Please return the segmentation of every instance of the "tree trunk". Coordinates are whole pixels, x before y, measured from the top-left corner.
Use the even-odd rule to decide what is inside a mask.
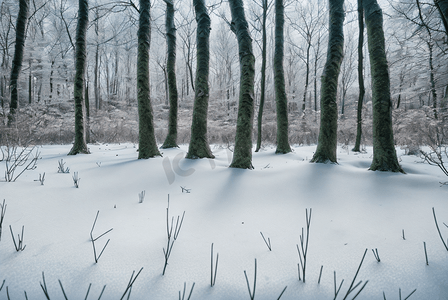
[[[161,156],[157,146],[154,131],[152,106],[150,100],[149,75],[149,56],[151,27],[150,26],[150,0],[140,0],[140,10],[138,36],[137,78],[137,95],[138,103],[139,125],[139,159],[145,159],[157,156]]]
[[[85,75],[86,65],[86,39],[88,23],[88,15],[89,11],[88,4],[88,0],[79,0],[78,19],[76,34],[75,65],[76,73],[75,71],[74,88],[75,112],[75,139],[74,144],[68,155],[75,155],[79,153],[89,154],[86,142],[86,118],[84,92]]]
[[[343,57],[344,37],[343,33],[344,11],[343,6],[344,0],[330,0],[329,23],[329,39],[326,64],[325,64],[321,80],[321,115],[320,128],[317,148],[311,162],[324,163],[330,162],[337,163],[336,153],[337,149],[337,121],[338,117],[337,104],[337,92],[338,78]]]
[[[168,134],[161,148],[174,148],[178,147],[177,142],[177,129],[178,107],[178,94],[176,82],[176,70],[175,66],[176,58],[176,30],[174,22],[174,0],[165,0],[166,4],[166,22],[165,24],[166,28],[167,50],[167,71],[169,95],[169,104],[170,106],[169,111],[168,130]]]
[[[433,109],[434,117],[437,121],[438,118],[437,107],[437,94],[435,82],[435,74],[433,62],[433,46],[431,41],[430,41],[426,44],[428,45],[429,55],[430,78],[431,92],[433,103]]]
[[[191,132],[191,136],[188,153],[186,157],[191,159],[202,158],[214,158],[214,157],[208,143],[207,132],[207,118],[209,94],[209,88],[208,84],[209,78],[209,66],[210,56],[209,49],[210,27],[211,23],[204,0],[194,0],[193,3],[195,8],[197,25],[197,57],[196,80],[195,86],[196,86]]]
[[[32,104],[33,92],[32,76],[31,65],[31,58],[29,61],[29,74],[28,87],[29,85],[28,94],[28,100],[30,106]]]
[[[18,81],[22,65],[23,55],[25,45],[26,33],[26,26],[28,17],[29,5],[28,0],[19,0],[19,11],[17,19],[16,28],[16,36],[15,51],[12,66],[10,80],[10,91],[11,95],[10,104],[10,110],[8,118],[8,125],[11,125],[15,118],[15,114],[18,107],[18,99],[19,95],[18,90]]]
[[[232,18],[232,29],[237,38],[239,51],[240,71],[240,87],[239,102],[236,131],[235,145],[233,159],[230,167],[246,169],[253,169],[252,162],[252,134],[254,107],[254,87],[255,65],[255,59],[252,48],[252,39],[250,35],[249,26],[245,17],[243,4],[243,0],[229,0],[229,2]]]
[[[90,109],[89,90],[89,83],[86,79],[85,86],[85,99],[86,117],[86,142],[89,143],[91,142],[90,137]]]
[[[357,111],[357,132],[354,149],[353,147],[352,151],[356,152],[360,152],[360,146],[362,134],[362,111],[365,92],[364,82],[363,67],[363,55],[364,33],[364,19],[363,0],[358,0],[358,25],[359,29],[358,46],[358,77],[359,91]]]
[[[276,153],[280,153],[283,154],[291,152],[291,150],[288,139],[288,121],[287,98],[285,88],[285,82],[283,65],[284,47],[284,9],[283,0],[275,0],[275,49],[273,66],[274,68],[274,74],[275,96],[277,112],[277,138],[276,136],[277,146]]]
[[[434,2],[439,12],[443,22],[446,34],[448,35],[448,0],[434,0]]]
[[[373,160],[369,169],[372,170],[399,172],[404,172],[398,162],[396,152],[394,146],[392,126],[392,117],[391,115],[392,105],[390,93],[390,81],[385,50],[385,43],[383,27],[383,20],[382,11],[376,0],[363,0],[368,39],[368,44],[372,78],[373,127]]]
[[[266,86],[265,88],[266,80],[266,52],[267,54],[266,46],[267,42],[266,31],[266,27],[267,13],[268,5],[267,0],[262,0],[263,11],[262,26],[262,55],[261,78],[261,91],[259,108],[257,120],[257,144],[255,152],[259,151],[261,147],[262,133],[262,120],[265,98],[265,94]]]

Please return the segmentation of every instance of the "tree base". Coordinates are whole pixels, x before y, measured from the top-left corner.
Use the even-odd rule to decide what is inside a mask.
[[[251,162],[251,159],[239,159],[232,161],[231,165],[228,167],[232,168],[247,169],[251,170],[254,169],[254,168]]]
[[[168,135],[165,140],[163,144],[160,148],[163,149],[175,148],[179,148],[179,147],[176,142],[176,138],[172,136]]]
[[[88,145],[73,145],[73,146],[69,153],[67,154],[69,155],[86,154],[90,154],[90,152],[87,146]]]
[[[383,163],[373,162],[372,163],[369,169],[369,170],[374,171],[394,172],[399,173],[397,172],[401,173],[406,174],[399,164],[397,163],[388,164],[384,162]]]

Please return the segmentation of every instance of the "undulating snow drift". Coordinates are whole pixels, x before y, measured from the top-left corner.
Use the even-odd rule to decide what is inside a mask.
[[[438,168],[424,163],[417,156],[404,156],[402,150],[397,149],[405,174],[368,171],[373,150],[369,147],[366,154],[355,154],[340,148],[338,152],[339,165],[308,163],[316,147],[294,147],[294,152],[286,155],[274,155],[275,147],[268,147],[253,155],[254,170],[229,169],[231,150],[213,146],[216,159],[184,160],[187,148],[163,150],[163,157],[137,161],[137,147],[131,144],[114,145],[90,145],[91,155],[66,156],[71,146],[42,146],[37,169],[26,172],[13,183],[0,182],[0,200],[5,200],[7,206],[0,245],[0,283],[5,280],[0,299],[7,299],[6,286],[11,299],[25,299],[24,289],[31,300],[46,299],[41,287],[43,271],[50,299],[64,299],[58,279],[62,284],[68,299],[84,299],[90,283],[93,283],[87,299],[97,299],[106,284],[102,299],[121,299],[133,272],[144,268],[134,282],[130,299],[178,299],[186,281],[186,300],[192,283],[196,283],[190,299],[250,299],[244,275],[245,269],[252,289],[254,274],[254,259],[258,259],[255,299],[276,299],[287,285],[281,299],[334,299],[334,270],[337,276],[337,286],[344,279],[338,299],[343,299],[355,274],[365,250],[369,249],[355,282],[364,281],[346,298],[351,300],[364,282],[370,281],[356,299],[383,299],[383,291],[388,299],[399,299],[399,288],[403,299],[416,288],[416,292],[408,299],[448,299],[448,255],[438,235],[432,213],[434,206],[442,233],[448,239],[448,229],[442,222],[448,223],[448,186],[441,186],[439,182],[448,180]],[[305,283],[297,279],[299,258],[296,246],[306,224],[305,211],[312,208]],[[166,212],[169,194],[169,219],[186,214],[170,255],[166,272],[163,277],[164,254],[167,245]],[[97,256],[109,238],[110,242],[96,264],[89,233],[98,210],[100,211],[93,234],[94,238],[112,228],[114,229],[96,241]],[[211,243],[219,258],[215,287],[210,287]],[[16,253],[9,229],[11,224],[16,240],[24,225],[24,250]],[[58,162],[62,158],[71,174],[58,173]],[[80,178],[79,188],[74,187],[72,177],[75,171]],[[271,252],[259,232],[272,242]],[[45,172],[45,181],[43,187],[36,179]],[[377,249],[381,261],[377,262],[371,249]],[[429,266],[426,262],[423,241],[426,245]],[[140,204],[139,195],[144,190],[146,195]],[[321,283],[317,282],[322,265]]]

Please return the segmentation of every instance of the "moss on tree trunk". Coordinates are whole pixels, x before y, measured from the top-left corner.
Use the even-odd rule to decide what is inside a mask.
[[[210,56],[209,49],[210,27],[211,23],[204,0],[194,0],[193,3],[196,11],[197,31],[197,63],[195,85],[195,97],[191,130],[191,137],[188,152],[186,158],[194,159],[197,158],[214,158],[207,139],[207,120],[209,93],[208,79],[209,77],[209,64]]]
[[[165,0],[166,4],[166,24],[165,22],[166,29],[167,51],[167,72],[168,84],[169,104],[170,106],[169,111],[168,130],[168,134],[161,148],[174,148],[178,147],[177,142],[177,129],[178,107],[178,94],[176,82],[176,70],[175,66],[176,60],[176,28],[174,24],[174,9],[173,0]]]
[[[363,55],[364,33],[364,17],[362,0],[358,0],[358,25],[359,29],[358,44],[358,76],[359,92],[357,110],[357,133],[354,148],[351,150],[355,152],[360,152],[360,146],[362,134],[362,110],[365,92],[364,82],[363,67]]]
[[[239,51],[240,71],[240,88],[235,145],[233,159],[230,167],[246,169],[253,169],[252,162],[252,133],[254,109],[254,87],[255,65],[255,59],[252,48],[252,40],[250,34],[249,27],[245,17],[243,4],[243,0],[229,0],[229,2],[232,18],[232,29],[237,37]]]
[[[86,40],[88,21],[88,12],[89,14],[88,0],[79,0],[78,19],[76,32],[75,53],[75,70],[76,68],[74,83],[75,116],[75,140],[72,148],[69,153],[69,155],[75,155],[81,153],[88,154],[89,152],[86,142],[86,108],[84,96],[85,71],[86,69]]]
[[[398,162],[393,140],[392,121],[392,105],[390,91],[390,81],[388,67],[385,50],[385,46],[382,11],[376,0],[363,0],[368,39],[368,45],[371,68],[372,80],[373,127],[373,160],[369,169],[372,170],[399,172],[404,172]]]
[[[320,128],[317,148],[311,162],[324,163],[337,163],[336,153],[337,149],[337,121],[338,117],[337,106],[337,92],[338,78],[343,57],[343,48],[344,44],[343,25],[344,17],[343,0],[330,0],[329,33],[329,40],[327,54],[327,59],[321,80],[321,115]]]
[[[275,41],[274,64],[274,74],[275,96],[277,112],[277,134],[276,138],[277,142],[277,146],[276,153],[280,153],[283,154],[291,152],[291,150],[288,139],[288,122],[287,99],[285,88],[285,82],[283,65],[284,47],[284,9],[283,0],[275,0]]]
[[[22,65],[24,48],[25,47],[26,31],[26,26],[28,18],[29,4],[29,0],[19,0],[19,11],[16,24],[16,31],[15,50],[13,59],[11,72],[10,79],[10,91],[11,95],[10,104],[10,110],[8,118],[8,126],[14,121],[16,111],[18,107],[18,81]]]
[[[149,81],[149,65],[150,31],[150,0],[140,0],[140,11],[138,35],[137,80],[137,96],[138,104],[139,126],[139,159],[145,159],[157,156],[161,156],[158,149],[154,133],[153,114],[150,98]]]

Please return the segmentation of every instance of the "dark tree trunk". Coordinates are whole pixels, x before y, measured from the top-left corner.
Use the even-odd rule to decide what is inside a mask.
[[[236,35],[238,43],[240,67],[240,89],[238,113],[234,153],[232,163],[229,167],[247,169],[253,169],[252,162],[252,133],[254,109],[254,87],[255,65],[255,59],[252,48],[252,39],[250,35],[249,26],[246,20],[242,0],[229,0],[229,2],[232,18],[232,30]]]
[[[26,31],[26,26],[28,17],[29,5],[28,0],[19,0],[19,11],[17,19],[16,28],[16,34],[15,51],[12,66],[10,80],[10,91],[11,95],[10,104],[10,110],[8,118],[8,124],[11,125],[11,122],[14,121],[16,111],[18,107],[18,81],[22,65],[24,48],[25,47]]]
[[[265,93],[266,87],[265,89],[266,79],[266,57],[267,53],[266,46],[267,42],[266,25],[268,5],[268,0],[262,0],[263,9],[262,28],[262,55],[261,78],[261,89],[260,102],[257,120],[257,144],[255,152],[259,151],[261,147],[262,133],[262,120],[265,98]]]
[[[152,157],[161,156],[157,146],[154,131],[152,106],[150,100],[149,75],[149,60],[150,38],[151,29],[150,24],[150,0],[140,0],[140,10],[138,36],[137,78],[137,93],[139,122],[139,159],[146,159]]]
[[[362,111],[365,92],[364,82],[363,67],[363,55],[364,33],[364,21],[363,0],[358,0],[358,25],[359,29],[358,46],[358,77],[359,91],[357,111],[357,132],[354,149],[353,147],[352,151],[356,152],[360,152],[360,146],[362,134]]]
[[[283,0],[275,0],[275,41],[274,64],[274,74],[275,96],[277,112],[277,138],[276,136],[277,146],[276,153],[280,153],[283,154],[291,152],[291,150],[288,139],[288,121],[287,98],[285,88],[285,82],[283,65],[284,47],[284,9]]]
[[[367,30],[369,54],[371,67],[372,81],[373,126],[373,160],[369,169],[375,171],[377,170],[382,171],[403,172],[404,173],[398,162],[396,152],[394,146],[392,124],[392,114],[391,116],[392,105],[390,91],[390,81],[388,67],[385,50],[385,46],[382,11],[376,0],[363,0],[364,11]]]
[[[446,34],[448,35],[448,0],[434,0],[434,2],[439,12],[443,22]]]
[[[90,109],[89,90],[89,84],[87,80],[85,83],[85,99],[86,117],[86,142],[88,143],[92,142],[90,140]]]
[[[33,90],[32,77],[31,64],[31,60],[30,58],[29,65],[29,73],[28,88],[29,86],[28,93],[28,101],[30,105],[32,104],[33,96]]]
[[[188,153],[186,157],[191,159],[200,158],[214,158],[214,157],[208,143],[207,132],[207,118],[209,94],[209,88],[208,84],[209,74],[209,66],[210,56],[209,49],[210,27],[211,23],[204,0],[194,0],[193,3],[195,8],[197,25],[197,57],[195,101],[194,102],[193,116],[191,130],[191,136]]]
[[[76,34],[75,65],[74,93],[75,107],[75,139],[74,144],[68,155],[75,155],[79,153],[89,154],[86,142],[86,111],[84,95],[85,72],[86,68],[86,39],[88,23],[88,12],[89,14],[88,0],[79,0],[78,19]]]
[[[329,39],[326,64],[325,64],[321,80],[321,115],[320,128],[317,148],[311,162],[324,163],[330,162],[337,163],[336,153],[337,149],[337,121],[338,117],[337,104],[337,92],[338,78],[343,57],[344,37],[343,33],[344,11],[343,6],[344,0],[329,0],[330,9],[329,15]]]
[[[166,24],[165,22],[166,29],[167,51],[167,73],[169,97],[169,103],[170,107],[169,111],[168,130],[168,134],[161,148],[174,148],[178,147],[177,142],[177,128],[178,106],[178,94],[176,82],[176,70],[175,66],[176,58],[176,30],[174,22],[174,0],[165,0],[166,4]]]

